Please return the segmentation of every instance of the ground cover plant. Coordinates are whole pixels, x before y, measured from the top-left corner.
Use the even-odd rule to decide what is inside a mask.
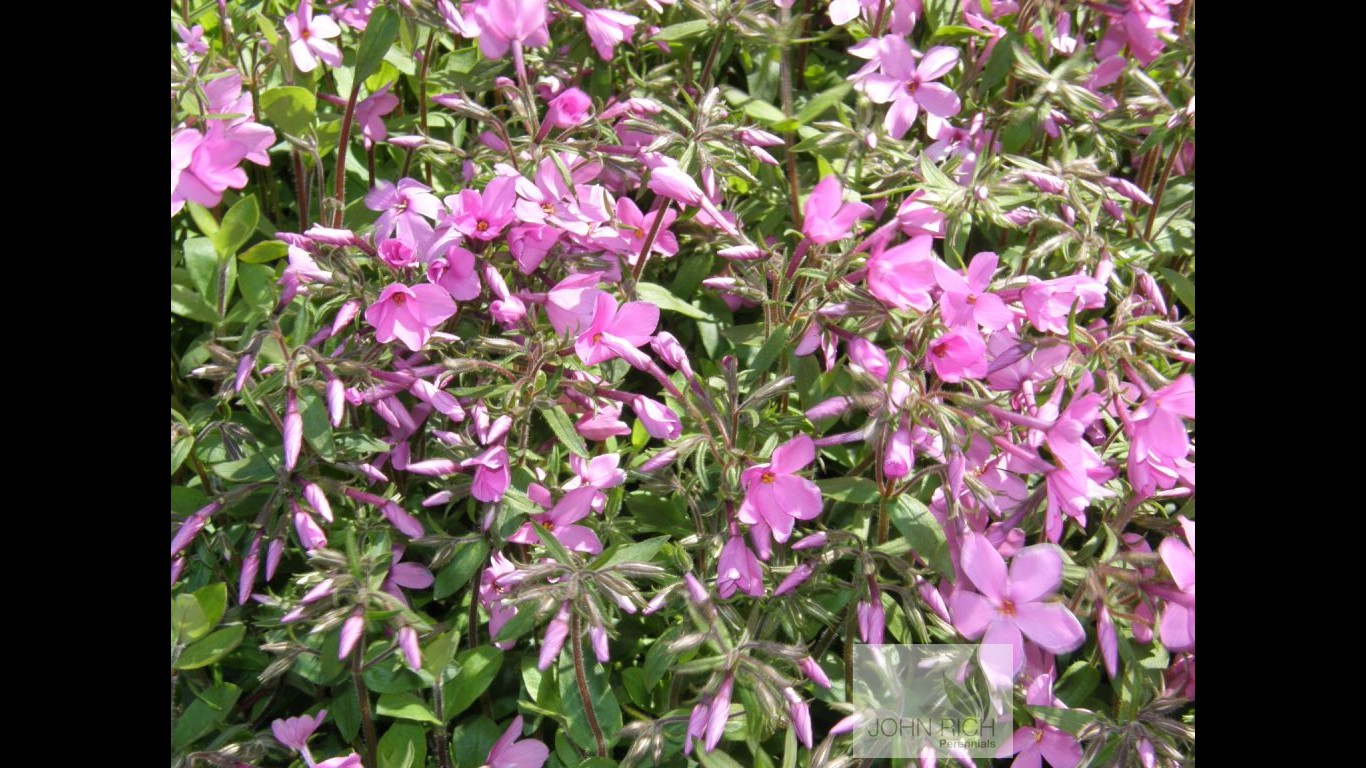
[[[171,765],[335,768],[854,765],[850,658],[856,643],[1007,644],[1012,652],[983,673],[1013,688],[1014,747],[989,758],[927,752],[896,764],[1167,766],[1194,764],[1195,705],[1194,3],[1190,0],[786,0],[352,0],[171,2]]]

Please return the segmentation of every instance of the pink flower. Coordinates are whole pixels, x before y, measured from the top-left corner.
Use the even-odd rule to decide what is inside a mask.
[[[676,439],[682,434],[681,421],[675,412],[664,404],[643,395],[636,395],[630,402],[631,407],[644,426],[649,435],[657,439]]]
[[[502,498],[510,484],[510,469],[508,465],[509,458],[506,449],[501,445],[496,445],[478,456],[462,461],[460,466],[465,468],[476,467],[470,493],[481,502],[496,502]]]
[[[619,248],[625,252],[629,263],[634,265],[645,240],[659,215],[659,210],[653,210],[646,214],[642,213],[634,201],[622,196],[616,202],[616,217],[619,224],[617,228],[621,241]],[[669,229],[677,217],[677,211],[671,208],[666,213],[651,248],[651,253],[659,253],[667,258],[677,254],[679,249],[676,237]]]
[[[480,27],[479,44],[484,55],[491,59],[501,59],[515,43],[532,47],[543,47],[549,44],[549,35],[547,27],[547,0],[478,0],[471,15]]]
[[[587,9],[575,2],[570,2],[571,7],[576,7],[583,15],[586,30],[595,49],[603,60],[608,61],[613,60],[615,45],[631,39],[635,25],[640,22],[640,18],[612,9]]]
[[[958,271],[936,263],[936,280],[944,292],[940,300],[941,312],[946,323],[952,326],[975,324],[994,330],[1000,330],[1010,323],[1014,316],[1000,298],[987,290],[998,263],[997,254],[990,252],[981,252],[974,257],[968,268],[966,281]]]
[[[804,209],[803,233],[815,244],[827,244],[849,236],[855,222],[872,215],[873,209],[867,204],[842,201],[843,188],[838,176],[831,174],[822,179],[813,190],[807,200]]]
[[[332,758],[316,764],[313,768],[364,768],[362,760],[358,754],[353,752],[347,755]]]
[[[602,441],[614,436],[622,436],[631,434],[631,428],[620,419],[621,407],[614,404],[608,403],[596,407],[591,414],[587,414],[578,420],[575,425],[575,430],[587,440]]]
[[[798,665],[804,676],[816,684],[828,690],[831,686],[831,682],[826,674],[817,661],[812,656],[807,656],[798,661]]]
[[[1075,738],[1056,727],[1036,718],[1034,726],[1025,726],[1015,731],[1012,741],[1016,756],[1011,768],[1039,768],[1043,759],[1053,768],[1075,768],[1082,760],[1083,750]],[[1064,703],[1052,695],[1052,674],[1044,674],[1035,679],[1028,688],[1026,700],[1028,705],[1065,708]],[[1009,756],[1009,750],[1003,748],[996,756],[1002,758]]]
[[[892,102],[883,124],[893,138],[901,139],[913,124],[921,108],[938,117],[946,118],[958,113],[961,108],[960,99],[954,91],[941,83],[934,82],[950,72],[958,63],[959,54],[956,49],[945,46],[937,46],[926,52],[918,65],[908,43],[901,35],[887,35],[878,42],[878,61],[881,72],[866,74],[858,84],[876,104]]]
[[[409,287],[395,282],[384,289],[377,300],[365,311],[365,318],[376,330],[376,340],[385,343],[398,339],[413,352],[421,350],[434,330],[455,313],[456,308],[449,292],[438,286],[422,284]]]
[[[722,550],[718,559],[717,590],[721,598],[729,598],[738,590],[755,597],[764,596],[763,573],[759,562],[754,553],[745,545],[743,537],[732,535]]]
[[[1195,650],[1195,582],[1196,578],[1194,544],[1195,522],[1180,517],[1185,535],[1190,543],[1189,547],[1174,536],[1164,539],[1159,548],[1159,553],[1180,593],[1165,595],[1166,599],[1159,627],[1159,638],[1163,646],[1173,652]]]
[[[791,725],[800,742],[809,749],[812,747],[813,741],[812,727],[809,710],[809,705],[791,686],[782,690],[788,706]]]
[[[545,307],[547,317],[556,333],[562,335],[577,335],[580,329],[588,326],[595,317],[598,295],[604,293],[596,287],[602,278],[601,273],[592,272],[588,273],[572,273],[548,291]]]
[[[274,720],[271,725],[272,732],[277,741],[289,748],[305,755],[309,763],[313,762],[307,746],[307,742],[314,732],[320,727],[326,716],[328,710],[322,709],[315,715],[311,717],[306,715],[292,718]]]
[[[981,379],[987,374],[986,343],[975,329],[959,328],[937,338],[930,343],[926,359],[929,366],[939,378],[948,383],[960,382],[965,379]]]
[[[512,177],[500,176],[490,181],[482,193],[469,189],[463,190],[457,195],[448,196],[445,200],[452,213],[451,223],[455,230],[466,236],[485,241],[489,241],[499,237],[506,226],[514,221],[513,205],[516,199],[516,183]]]
[[[286,17],[285,22],[291,41],[289,48],[294,63],[298,70],[306,73],[315,69],[319,60],[333,67],[341,66],[343,62],[341,51],[333,44],[326,40],[340,36],[341,29],[329,15],[312,16],[312,0],[300,0],[297,12]]]
[[[1021,549],[1012,560],[1008,571],[1004,560],[994,546],[982,536],[968,531],[961,548],[961,568],[978,592],[959,587],[950,598],[951,615],[956,628],[972,641],[982,637],[983,644],[1009,644],[1012,648],[1013,663],[1010,669],[990,668],[984,658],[984,670],[993,682],[1009,684],[1024,665],[1024,638],[1028,639],[1050,653],[1059,654],[1075,650],[1085,642],[1085,634],[1075,616],[1061,603],[1044,601],[1061,587],[1063,562],[1055,547],[1041,544]]]
[[[172,135],[171,146],[171,216],[180,211],[187,200],[207,207],[219,205],[226,188],[243,189],[247,182],[247,174],[238,166],[251,149],[247,146],[222,136],[211,127],[208,137],[191,128],[184,128]]]
[[[364,618],[362,612],[356,611],[344,621],[340,634],[339,651],[338,659],[346,659],[364,635]]]
[[[500,552],[494,552],[490,559],[490,566],[484,569],[481,575],[479,590],[479,602],[489,613],[489,634],[491,638],[496,638],[504,625],[519,612],[516,606],[503,604],[502,597],[510,590],[511,584],[500,584],[499,579],[515,573],[517,567]],[[506,650],[514,646],[512,641],[493,642],[496,647]]]
[[[488,768],[542,768],[549,756],[549,748],[539,740],[531,739],[517,740],[523,728],[523,718],[519,714],[490,750],[485,761]]]
[[[408,667],[414,671],[420,670],[422,661],[417,634],[413,627],[405,625],[398,631],[398,644]]]
[[[590,528],[574,524],[591,514],[593,501],[598,492],[596,488],[582,487],[570,491],[551,509],[544,513],[532,515],[532,519],[551,532],[560,543],[570,550],[590,554],[602,553],[602,543]],[[507,540],[511,542],[526,544],[540,544],[540,539],[534,527],[528,521]],[[543,507],[549,505],[549,491],[533,483],[527,494],[532,495],[533,489],[537,491],[536,495],[544,497]]]
[[[787,542],[792,532],[794,521],[815,519],[822,511],[821,491],[813,482],[794,474],[815,460],[815,447],[810,437],[803,434],[795,437],[774,450],[769,463],[750,467],[742,473],[741,479],[747,493],[736,517],[739,521],[752,525],[763,523],[769,526],[776,542]]]
[[[474,254],[460,246],[452,245],[447,248],[445,255],[434,257],[428,264],[427,276],[429,281],[447,290],[454,300],[470,300],[478,297],[481,291],[481,287]]]
[[[647,302],[630,302],[618,308],[616,300],[607,292],[599,292],[596,297],[595,310],[590,324],[578,337],[575,344],[576,353],[585,365],[595,365],[618,356],[622,357],[633,363],[646,355],[638,351],[638,347],[649,342],[659,322],[659,308]]]
[[[1079,311],[1104,307],[1106,295],[1105,286],[1088,275],[1080,274],[1033,283],[1025,287],[1021,293],[1021,301],[1030,322],[1042,332],[1064,334],[1068,333],[1068,319],[1074,308]]]
[[[562,649],[569,632],[569,616],[570,608],[569,603],[563,603],[558,613],[548,624],[543,638],[537,665],[538,670],[544,671],[552,665]]]
[[[388,136],[383,117],[393,111],[399,104],[399,98],[389,92],[393,83],[389,83],[356,105],[354,117],[355,123],[360,126],[365,146],[367,150],[375,143],[384,141]]]
[[[576,127],[587,121],[591,115],[592,107],[592,102],[588,95],[578,88],[569,88],[562,92],[549,102],[546,118],[543,124],[563,129],[568,129]]]
[[[441,203],[428,186],[410,178],[403,178],[396,184],[383,180],[378,180],[375,187],[365,195],[364,204],[369,210],[382,212],[374,225],[375,239],[386,239],[397,231],[399,238],[415,248],[430,232],[430,227],[424,219],[434,222],[441,211]]]
[[[920,235],[903,244],[877,253],[867,261],[867,283],[869,290],[875,297],[888,304],[899,309],[912,308],[926,313],[933,305],[932,291],[937,289],[935,266],[937,260],[932,251],[932,238],[928,235]]]

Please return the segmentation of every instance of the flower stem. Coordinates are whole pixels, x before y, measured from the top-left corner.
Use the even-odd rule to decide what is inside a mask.
[[[572,641],[572,652],[576,681],[581,700],[589,727],[593,734],[597,750],[597,756],[601,758],[607,758],[607,752],[604,737],[596,717],[587,683],[583,656],[581,632],[581,622],[578,612],[571,612],[571,624],[570,633]]]
[[[377,740],[369,696],[363,678],[363,652],[358,648],[352,652],[352,664],[353,680],[359,705],[365,743],[366,761],[369,765],[378,765],[377,756]]]
[[[334,196],[338,202],[338,206],[333,213],[331,226],[335,228],[341,227],[345,208],[345,163],[349,147],[350,134],[361,83],[361,78],[354,78],[341,126],[337,150],[338,154],[334,182]]]

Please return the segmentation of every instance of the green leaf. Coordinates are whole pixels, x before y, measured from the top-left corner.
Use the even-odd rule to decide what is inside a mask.
[[[437,718],[423,700],[413,693],[406,692],[402,693],[385,694],[380,696],[376,705],[376,713],[382,716],[419,722],[426,722],[438,725],[443,725],[441,721]]]
[[[587,717],[579,690],[570,653],[563,653],[557,669],[560,699],[567,726],[566,731],[571,740],[586,752],[595,749],[595,740],[587,721]],[[606,743],[611,744],[623,725],[620,707],[610,683],[610,674],[594,661],[585,660],[585,679],[591,704]]]
[[[186,209],[190,214],[201,234],[206,237],[210,237],[218,231],[219,226],[212,213],[204,207],[191,201],[187,201],[186,205]]]
[[[639,282],[637,286],[637,294],[640,299],[657,305],[662,309],[666,309],[694,319],[716,323],[716,319],[712,315],[687,302],[680,299],[663,286],[646,282]]]
[[[779,109],[771,104],[743,92],[735,88],[728,88],[723,95],[733,105],[741,108],[744,113],[754,119],[771,125],[786,120],[787,116]]]
[[[560,406],[556,405],[551,408],[540,410],[541,414],[559,441],[574,454],[583,458],[589,458],[590,454],[582,437],[575,430],[572,422]]]
[[[926,185],[932,187],[951,192],[958,190],[959,186],[934,164],[927,155],[921,154],[919,169]]]
[[[325,459],[332,460],[334,446],[329,418],[324,398],[311,388],[299,389],[299,404],[304,436],[308,443]]]
[[[796,116],[796,122],[803,125],[821,116],[826,110],[835,105],[841,103],[843,99],[852,88],[852,84],[848,82],[843,82],[814,96],[799,112]]]
[[[440,571],[436,577],[434,585],[433,598],[439,600],[453,594],[463,587],[484,563],[488,553],[488,545],[481,539],[458,548],[452,561]]]
[[[189,455],[194,445],[194,439],[192,435],[184,435],[172,445],[171,454],[171,462],[170,473],[174,475]]]
[[[192,703],[188,706],[177,721],[172,734],[171,745],[173,750],[182,750],[197,739],[213,730],[224,720],[234,707],[241,691],[234,685],[225,683],[214,686],[206,690]]]
[[[239,260],[251,264],[262,264],[277,260],[287,255],[288,247],[286,243],[278,240],[267,240],[254,245],[238,256]]]
[[[475,718],[465,720],[452,729],[450,741],[451,750],[455,758],[455,765],[460,768],[483,765],[489,751],[505,729],[482,714]]]
[[[328,711],[336,723],[338,730],[344,741],[349,742],[353,741],[359,731],[361,720],[358,700],[354,685],[349,685],[340,687],[340,692],[331,701],[328,707]]]
[[[211,471],[218,476],[235,483],[261,482],[276,477],[276,470],[267,460],[266,454],[262,453],[240,460],[218,463],[211,466]]]
[[[858,504],[871,504],[877,502],[881,495],[876,483],[866,478],[860,477],[837,477],[839,478],[821,479],[815,481],[821,491],[822,495],[837,501]]]
[[[750,365],[750,371],[755,378],[766,373],[782,352],[788,348],[788,328],[784,324],[775,328],[773,333],[765,342],[755,355]]]
[[[386,7],[381,6],[375,9],[367,23],[358,51],[353,78],[363,80],[369,77],[379,66],[398,34],[399,18]]]
[[[271,22],[259,11],[253,12],[253,18],[258,28],[265,37],[267,42],[273,47],[277,46],[280,40],[280,35]]]
[[[593,570],[604,570],[618,564],[629,562],[637,562],[648,563],[670,537],[666,536],[659,536],[640,542],[635,542],[609,550],[600,557],[598,561],[589,567]]]
[[[227,602],[227,592],[226,583],[218,582],[196,590],[193,595],[203,612],[205,620],[210,628],[217,625],[225,613]]]
[[[941,526],[923,503],[909,494],[903,494],[896,499],[890,510],[891,521],[902,534],[912,545],[919,556],[941,574],[948,575],[953,574],[953,566],[947,547],[946,539]]]
[[[504,656],[501,650],[492,646],[480,646],[460,652],[456,655],[455,662],[460,668],[459,674],[443,686],[444,719],[448,721],[466,710],[489,686],[501,668]],[[533,613],[528,608],[518,613]]]
[[[205,237],[187,238],[183,249],[185,268],[191,278],[194,287],[200,296],[209,299],[213,294],[213,283],[218,264],[218,260],[212,239]]]
[[[421,768],[427,764],[427,731],[422,726],[403,723],[395,723],[380,737],[376,755],[379,761],[379,768]]]
[[[1095,713],[1086,710],[1068,709],[1031,705],[1027,707],[1031,714],[1047,723],[1055,726],[1075,736],[1083,728],[1095,720]]]
[[[460,632],[453,630],[442,634],[429,641],[422,651],[422,669],[435,677],[439,677],[449,665],[460,642]]]
[[[295,86],[285,86],[266,90],[261,97],[261,107],[269,121],[285,133],[296,136],[304,136],[314,121],[316,106],[316,98],[313,93],[303,88]]]
[[[1166,279],[1171,287],[1172,292],[1193,314],[1195,310],[1195,283],[1185,276],[1169,268],[1164,267],[1159,270]]]
[[[255,195],[251,194],[238,201],[224,216],[219,229],[211,238],[218,255],[223,258],[232,257],[243,246],[256,229],[259,218],[259,207]]]
[[[242,625],[235,625],[212,633],[203,639],[188,646],[176,662],[175,668],[183,670],[200,668],[215,662],[236,648],[242,641],[246,633],[246,627]]]
[[[1078,661],[1071,665],[1059,680],[1055,690],[1055,696],[1070,706],[1078,706],[1085,701],[1099,684],[1100,674],[1096,667],[1085,661]]]
[[[701,764],[705,768],[743,768],[743,766],[725,752],[718,749],[710,752],[703,750],[697,750],[696,755]]]
[[[255,310],[263,314],[269,313],[276,301],[275,287],[276,282],[274,269],[260,264],[244,263],[239,267],[238,280],[238,288],[245,302]]]
[[[652,40],[671,41],[679,40],[698,35],[712,27],[712,22],[703,19],[699,19],[666,26],[661,29],[653,36]]]
[[[193,594],[181,594],[172,599],[171,614],[172,643],[184,643],[196,640],[205,635],[214,626],[207,619],[199,602]]]

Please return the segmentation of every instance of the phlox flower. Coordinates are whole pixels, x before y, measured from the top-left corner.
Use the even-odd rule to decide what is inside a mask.
[[[595,365],[618,356],[633,361],[645,356],[637,348],[648,343],[659,323],[659,308],[648,302],[630,302],[618,307],[616,300],[607,292],[599,292],[596,297],[594,313],[588,327],[581,332],[575,342],[575,349],[578,356],[585,365]]]
[[[872,207],[860,202],[842,202],[843,188],[838,177],[832,174],[822,179],[813,190],[805,202],[802,232],[815,244],[827,244],[849,236],[855,223],[859,220],[871,216],[873,212]]]
[[[857,85],[876,103],[892,103],[883,124],[893,138],[900,139],[906,134],[922,108],[928,113],[944,119],[961,111],[961,101],[953,90],[936,81],[951,71],[958,64],[959,54],[956,48],[937,46],[928,50],[917,65],[912,49],[903,36],[893,34],[880,38],[876,59],[880,71],[867,73],[858,78]]]
[[[365,318],[376,330],[376,339],[381,342],[389,342],[397,339],[414,352],[421,349],[436,328],[455,313],[456,308],[449,292],[438,286],[427,284],[408,286],[395,282],[384,289],[377,300],[365,311]]]
[[[802,434],[774,449],[769,462],[748,468],[742,473],[741,481],[746,491],[745,498],[737,514],[738,521],[751,525],[766,524],[777,542],[786,542],[791,535],[795,520],[812,520],[822,512],[822,502],[820,490],[813,481],[794,474],[815,460],[815,446],[810,437]]]
[[[557,540],[569,550],[591,554],[602,553],[602,544],[592,529],[574,524],[591,514],[593,501],[598,492],[596,488],[582,487],[571,491],[551,508],[550,503],[550,492],[534,482],[528,489],[528,496],[548,511],[532,515],[532,520],[540,524],[554,535]],[[529,521],[509,537],[508,541],[524,544],[540,544],[540,537]]]
[[[518,739],[523,729],[523,717],[518,715],[489,751],[484,764],[489,768],[541,768],[548,759],[549,749],[543,742],[533,739]]]
[[[284,19],[291,41],[289,48],[294,64],[299,71],[307,73],[316,68],[319,60],[333,67],[341,66],[343,62],[342,52],[329,39],[338,37],[341,33],[340,26],[328,15],[312,16],[312,0],[300,0],[297,11]]]

